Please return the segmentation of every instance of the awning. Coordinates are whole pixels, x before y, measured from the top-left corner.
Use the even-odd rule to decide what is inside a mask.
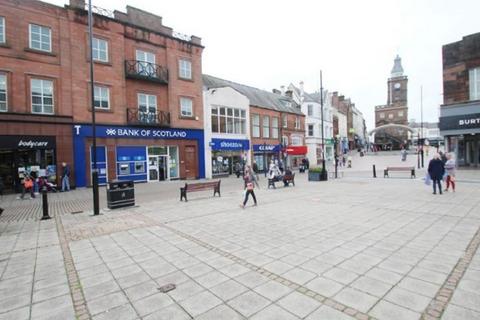
[[[288,146],[283,150],[289,155],[303,155],[307,154],[307,146]]]

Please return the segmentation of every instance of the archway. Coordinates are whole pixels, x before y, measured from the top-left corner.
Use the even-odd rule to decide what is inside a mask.
[[[369,136],[373,138],[370,140],[375,142],[375,144],[382,146],[383,149],[388,150],[392,150],[399,149],[403,146],[408,145],[408,135],[402,138],[397,135],[392,134],[392,129],[406,130],[414,134],[415,130],[410,127],[406,125],[391,123],[390,123],[377,127],[368,132]],[[380,137],[375,136],[375,138],[372,136],[377,133],[381,133]]]

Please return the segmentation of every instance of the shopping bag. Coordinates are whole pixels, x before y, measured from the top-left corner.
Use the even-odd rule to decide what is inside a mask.
[[[430,185],[431,183],[431,178],[428,172],[425,174],[424,183],[425,181],[425,185]]]

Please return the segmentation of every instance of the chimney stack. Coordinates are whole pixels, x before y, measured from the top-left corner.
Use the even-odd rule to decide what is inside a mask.
[[[304,95],[304,82],[302,81],[300,81],[299,86],[300,92],[300,96],[303,97]]]
[[[280,85],[281,94],[284,95],[285,95],[285,87],[283,84],[281,87]]]

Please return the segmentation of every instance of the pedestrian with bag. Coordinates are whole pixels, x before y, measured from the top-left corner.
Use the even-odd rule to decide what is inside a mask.
[[[23,200],[26,192],[30,192],[30,194],[31,198],[35,198],[34,189],[34,184],[32,179],[29,175],[25,175],[23,182],[22,194],[20,198]]]
[[[446,179],[446,187],[445,191],[448,192],[449,190],[450,184],[452,187],[452,191],[455,192],[455,174],[456,168],[455,170],[456,165],[452,155],[453,154],[449,153],[446,156],[447,160],[444,166],[445,166],[446,174],[447,174]]]
[[[244,176],[245,184],[244,190],[245,194],[243,203],[239,206],[243,209],[244,209],[247,202],[250,194],[251,194],[254,202],[254,206],[257,206],[257,202],[256,197],[254,192],[255,180],[253,176],[250,171],[250,167],[248,166]]]
[[[440,157],[439,153],[435,154],[432,160],[430,160],[428,168],[428,172],[432,181],[433,185],[433,194],[436,194],[436,190],[437,184],[439,189],[439,194],[442,194],[442,190],[441,181],[445,172],[444,164],[440,158]]]
[[[70,173],[70,167],[64,161],[62,164],[63,173],[62,171],[62,185],[61,192],[70,191],[70,185],[69,181]]]

